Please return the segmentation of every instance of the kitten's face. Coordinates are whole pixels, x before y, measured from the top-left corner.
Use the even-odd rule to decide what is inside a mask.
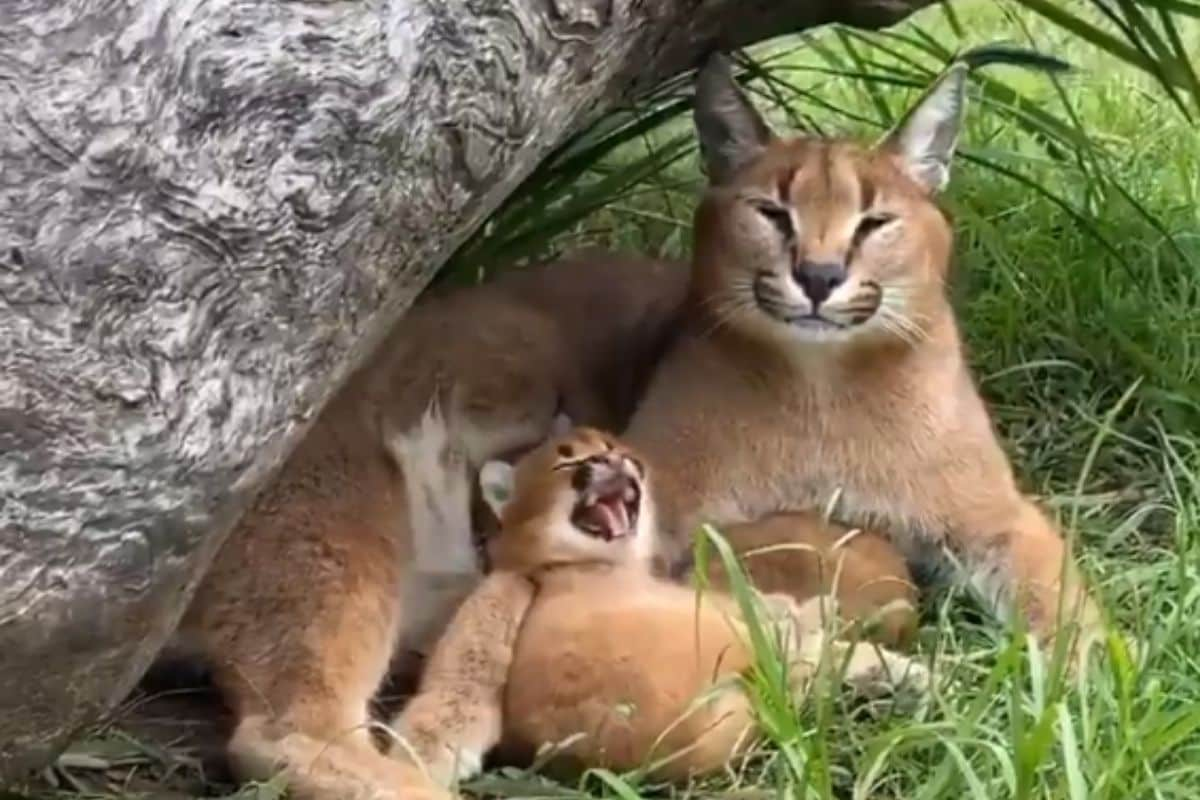
[[[514,468],[499,462],[490,462],[480,474],[482,492],[501,521],[501,530],[488,545],[494,567],[525,571],[545,566],[587,563],[648,563],[653,549],[653,516],[650,502],[647,467],[641,458],[613,437],[593,429],[580,427],[561,437],[553,438],[521,459]]]

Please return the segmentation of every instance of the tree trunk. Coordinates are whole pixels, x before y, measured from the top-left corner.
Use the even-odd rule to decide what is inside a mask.
[[[688,67],[714,47],[731,47],[838,19],[872,26],[892,21],[924,0],[185,0],[3,0],[0,4],[0,422],[0,780],[45,761],[68,737],[123,697],[167,638],[202,572],[230,526],[341,380],[369,351],[452,251],[556,143],[620,99]]]

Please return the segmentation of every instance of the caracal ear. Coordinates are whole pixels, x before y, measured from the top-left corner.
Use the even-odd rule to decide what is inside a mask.
[[[963,62],[953,64],[922,96],[878,146],[897,155],[908,174],[931,194],[941,191],[949,181],[950,166],[962,126],[966,102],[966,80],[969,67]]]
[[[717,185],[727,182],[736,172],[758,156],[773,137],[772,132],[746,96],[736,84],[729,59],[721,54],[713,54],[698,73],[695,92],[693,117],[699,140],[701,153],[711,183]]]
[[[494,460],[485,463],[480,470],[479,481],[483,498],[498,519],[502,518],[502,514],[512,497],[514,489],[514,477],[515,471],[512,465],[500,460]]]
[[[565,436],[573,429],[574,424],[570,417],[564,412],[559,411],[551,421],[550,436],[555,437]]]

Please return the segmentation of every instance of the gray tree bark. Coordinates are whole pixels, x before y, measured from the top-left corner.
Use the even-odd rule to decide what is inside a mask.
[[[124,696],[168,637],[205,566],[252,494],[270,476],[322,403],[395,321],[441,263],[556,143],[622,98],[691,66],[714,47],[733,47],[834,19],[879,26],[928,0],[77,0],[3,0],[0,4],[0,560],[0,782],[47,760],[72,734]]]

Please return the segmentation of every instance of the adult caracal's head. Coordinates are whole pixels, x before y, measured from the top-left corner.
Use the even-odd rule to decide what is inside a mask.
[[[527,572],[545,566],[592,563],[613,564],[648,563],[653,549],[654,525],[645,462],[613,437],[593,429],[578,427],[565,435],[551,439],[519,460],[514,468],[501,460],[486,463],[479,474],[482,494],[500,521],[500,530],[488,544],[494,568]]]
[[[702,69],[697,82],[694,117],[710,184],[697,212],[693,298],[713,326],[786,346],[891,340],[914,343],[924,338],[927,325],[947,310],[943,289],[951,248],[951,227],[932,199],[946,183],[965,103],[966,65],[956,63],[931,87],[891,133],[874,146],[812,136],[777,139],[735,83],[727,59],[717,55]]]

